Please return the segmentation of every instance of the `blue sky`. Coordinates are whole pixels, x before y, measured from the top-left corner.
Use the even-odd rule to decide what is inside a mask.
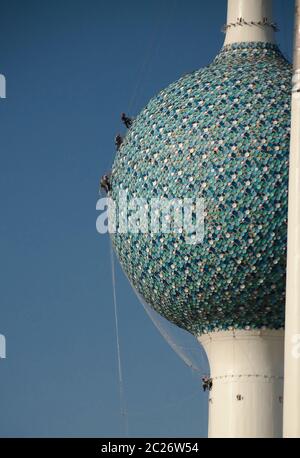
[[[224,37],[220,30],[226,19],[226,1],[177,0],[113,1],[87,0],[42,1],[0,0],[0,71],[7,79],[7,99],[0,99],[0,331],[7,339],[7,359],[0,362],[0,437],[45,437],[89,437],[122,436],[124,432],[119,409],[116,349],[108,237],[97,234],[95,227],[99,177],[110,168],[114,155],[114,136],[123,129],[118,118],[122,110],[134,115],[161,89],[185,73],[203,66],[210,62],[221,47]],[[207,432],[207,398],[201,391],[199,376],[186,367],[159,334],[143,310],[122,272],[117,269],[117,289],[120,312],[120,334],[130,436],[205,436]],[[285,55],[291,57],[293,8],[293,0],[274,0],[276,20],[281,28],[278,41]]]

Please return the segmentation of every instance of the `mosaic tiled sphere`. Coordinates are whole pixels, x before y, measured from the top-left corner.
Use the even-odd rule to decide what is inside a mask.
[[[224,47],[212,63],[205,68],[184,76],[154,97],[135,120],[116,156],[112,173],[112,195],[116,200],[120,190],[127,190],[129,199],[134,197],[145,198],[150,203],[150,198],[205,198],[205,240],[195,245],[188,244],[182,234],[149,234],[117,233],[113,235],[113,243],[121,264],[132,284],[148,304],[171,322],[196,335],[218,330],[264,328],[283,328],[284,317],[287,226],[288,163],[290,122],[291,67],[275,45],[259,43],[243,43]]]

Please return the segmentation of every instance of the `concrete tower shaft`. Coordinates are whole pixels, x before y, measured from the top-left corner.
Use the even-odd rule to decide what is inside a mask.
[[[276,26],[273,22],[272,17],[272,0],[228,0],[228,9],[226,31],[225,45],[241,42],[258,42],[275,43],[275,34]]]
[[[208,357],[213,385],[209,397],[209,438],[282,438],[283,383],[283,365],[284,335],[283,331],[260,330],[254,331],[231,331],[219,332],[199,337],[199,342],[203,345]]]

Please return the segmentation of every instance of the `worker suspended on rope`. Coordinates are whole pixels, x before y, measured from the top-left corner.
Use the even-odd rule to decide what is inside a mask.
[[[110,180],[111,174],[107,174],[103,176],[102,175],[100,182],[100,188],[104,190],[107,194],[111,191],[111,182]]]
[[[124,113],[121,114],[121,119],[124,124],[128,130],[132,125],[133,121],[132,118],[129,117]]]
[[[203,390],[204,392],[208,390],[209,391],[211,391],[213,384],[213,382],[212,378],[208,377],[209,376],[205,376],[203,377],[202,378],[202,382]]]
[[[119,150],[123,142],[123,139],[121,135],[119,133],[115,138],[115,145],[117,149],[118,150]]]

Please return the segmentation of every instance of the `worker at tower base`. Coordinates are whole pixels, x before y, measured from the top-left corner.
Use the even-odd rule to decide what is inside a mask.
[[[213,384],[212,378],[208,377],[209,376],[205,376],[203,377],[202,378],[202,382],[203,390],[204,392],[209,391],[211,391]]]

